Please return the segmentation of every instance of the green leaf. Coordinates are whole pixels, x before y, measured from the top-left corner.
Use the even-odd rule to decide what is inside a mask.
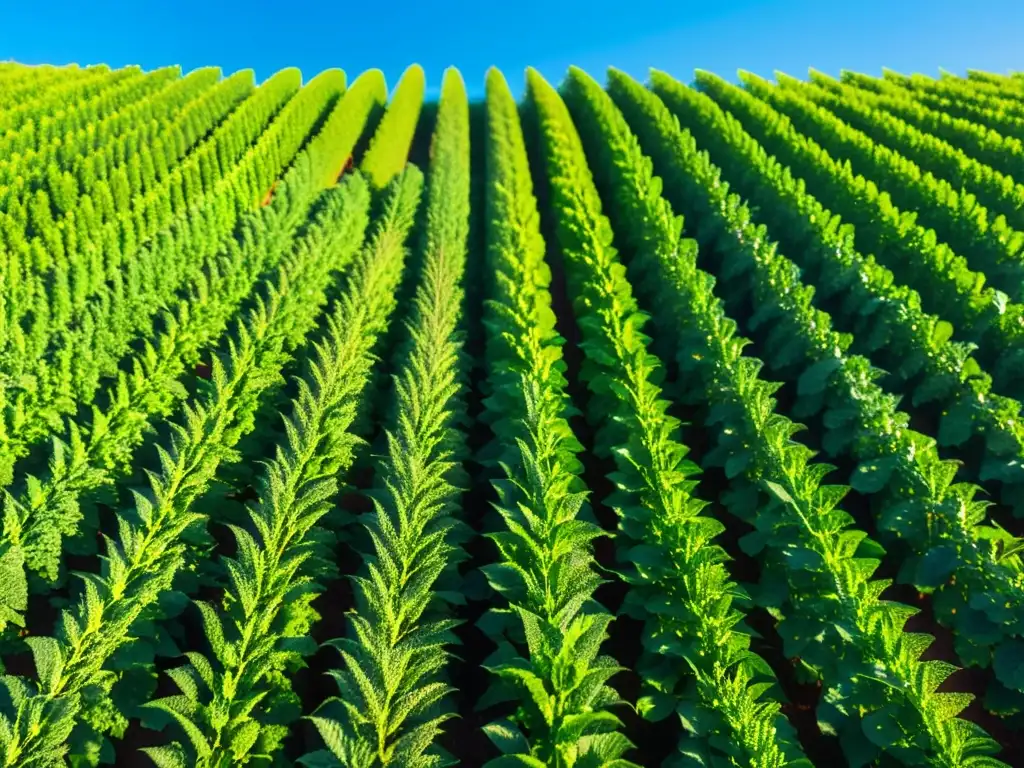
[[[64,666],[64,660],[61,645],[56,638],[41,636],[30,636],[24,640],[31,650],[40,684],[44,692],[55,688],[63,672]]]
[[[741,550],[749,556],[753,557],[758,555],[764,548],[770,539],[770,535],[766,532],[755,530],[741,537],[738,542]]]
[[[820,553],[807,547],[788,547],[781,552],[786,559],[788,566],[794,570],[801,571],[820,571],[824,566],[824,561]]]
[[[866,737],[874,744],[882,749],[888,749],[904,740],[905,735],[898,721],[889,707],[883,707],[865,717],[862,723],[862,729]]]
[[[724,470],[727,478],[732,479],[741,474],[749,464],[753,454],[746,450],[743,450],[731,456],[726,460]]]
[[[821,637],[824,628],[821,622],[811,618],[793,616],[787,618],[778,624],[778,632],[783,641],[783,653],[790,658],[797,657],[803,655],[808,645]]]
[[[651,694],[640,697],[636,706],[637,712],[645,719],[652,722],[659,722],[672,714],[676,705],[675,698],[670,694],[657,691]]]
[[[697,702],[684,698],[677,705],[676,710],[684,730],[691,734],[698,736],[704,736],[709,723],[707,714]]]
[[[154,763],[159,768],[187,768],[189,762],[186,758],[184,749],[178,743],[167,746],[141,747],[140,751],[144,752]]]
[[[932,332],[932,342],[935,347],[939,347],[947,342],[953,336],[954,328],[952,324],[944,320],[938,320],[935,325]]]
[[[24,624],[23,614],[27,608],[28,596],[28,587],[24,569],[24,562],[20,549],[13,547],[5,547],[0,556],[0,629],[8,622],[21,626]],[[15,503],[10,496],[6,496],[5,504]]]
[[[317,750],[297,758],[297,763],[308,768],[344,768],[339,760],[330,752],[326,750]]]
[[[515,755],[504,755],[494,759],[485,763],[484,768],[548,768],[548,764],[538,759],[526,754],[517,754]]]
[[[993,670],[1000,681],[1009,688],[1019,691],[1024,691],[1024,641],[1016,639],[1005,640],[996,650],[993,659]]]
[[[659,547],[645,544],[641,544],[632,547],[626,552],[624,558],[625,562],[633,563],[653,567],[659,567],[664,565],[665,557],[663,550]]]
[[[786,489],[774,481],[766,480],[765,479],[764,484],[774,496],[784,503],[786,504],[795,506],[796,502]]]
[[[484,732],[503,755],[523,753],[529,753],[529,745],[525,737],[515,724],[507,720],[500,720],[488,724],[483,727]]]
[[[864,494],[876,493],[884,488],[888,482],[896,465],[896,459],[891,458],[863,462],[857,466],[850,478],[850,484],[853,489]]]
[[[974,431],[973,415],[972,406],[969,400],[965,399],[956,404],[941,416],[937,436],[938,443],[942,446],[960,446],[969,440]]]
[[[819,361],[810,366],[800,377],[798,383],[798,395],[802,397],[819,394],[824,391],[832,374],[843,366],[843,359],[838,357],[832,357]]]
[[[961,562],[955,545],[949,544],[939,546],[933,547],[921,558],[916,569],[915,584],[922,588],[931,588],[938,587],[947,582]]]

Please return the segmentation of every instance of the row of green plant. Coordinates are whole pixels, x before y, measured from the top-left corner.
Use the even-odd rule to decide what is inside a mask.
[[[160,767],[243,765],[275,757],[301,708],[290,679],[315,647],[308,633],[319,617],[313,603],[337,572],[332,552],[336,537],[330,532],[331,510],[347,470],[364,446],[356,428],[358,415],[365,409],[371,370],[377,360],[375,348],[396,307],[395,293],[406,257],[404,243],[413,223],[422,187],[422,175],[412,166],[385,191],[372,236],[353,267],[314,350],[285,423],[285,438],[262,473],[258,502],[249,505],[247,525],[231,527],[238,553],[222,557],[223,574],[219,603],[195,602],[202,616],[209,651],[189,650],[186,664],[167,671],[180,693],[147,703],[147,709],[165,714],[168,722],[147,714],[148,725],[180,731],[186,741],[146,750]]]
[[[84,252],[48,279],[38,274],[25,298],[29,306],[11,310],[13,322],[8,324],[2,359],[4,374],[23,386],[3,388],[5,446],[0,458],[0,478],[8,484],[13,463],[35,442],[56,430],[62,417],[74,412],[79,398],[90,401],[97,383],[123,353],[107,347],[119,334],[123,340],[150,331],[157,305],[152,302],[152,292],[161,288],[174,292],[179,284],[168,279],[183,269],[201,269],[202,258],[188,257],[194,249],[217,249],[234,228],[233,205],[228,202],[235,192],[233,184],[220,184],[243,154],[299,85],[289,72],[269,80],[248,99],[172,174],[169,188],[178,188],[178,204],[150,235],[167,230],[141,250],[133,234],[122,255],[117,238],[99,237],[96,243],[105,245]],[[30,273],[13,268],[3,274],[12,283],[18,275],[30,278]],[[144,294],[145,300],[128,309],[124,303]],[[118,224],[115,219],[102,230],[116,235]],[[207,170],[206,187],[199,180],[200,166]],[[25,328],[16,320],[20,315],[32,320]],[[216,159],[221,154],[226,162],[222,170]],[[68,311],[57,312],[57,306],[68,306]],[[196,184],[187,181],[195,172]]]
[[[846,98],[811,81],[806,83],[780,74],[776,77],[782,89],[798,90],[807,100],[827,108],[838,117],[877,142],[888,146],[914,161],[921,168],[976,196],[994,215],[993,228],[1001,232],[1007,223],[1017,230],[1024,226],[1024,185],[978,160],[939,137],[920,129],[891,113],[856,98]],[[995,273],[994,279],[999,279],[1003,264],[987,264],[984,268],[987,275]]]
[[[847,353],[853,337],[834,331],[831,317],[813,304],[814,289],[801,281],[801,269],[776,249],[775,230],[756,220],[762,217],[730,203],[726,187],[713,184],[722,176],[706,154],[664,154],[671,200],[704,224],[697,235],[723,285],[721,291],[734,315],[743,319],[746,330],[761,342],[761,355],[772,374],[795,385],[798,401],[792,409],[796,418],[816,420],[813,443],[832,458],[848,457],[856,463],[848,483],[869,500],[884,542],[901,560],[900,578],[926,592],[937,590],[933,601],[940,617],[955,628],[958,656],[967,663],[988,666],[995,660],[997,675],[1009,689],[1022,689],[1013,659],[1024,629],[1024,569],[1017,554],[1023,545],[1003,530],[987,522],[986,506],[976,485],[955,482],[959,463],[941,458],[934,439],[909,428],[910,415],[897,409],[898,398],[877,384],[881,374],[867,357]],[[726,167],[758,172],[768,161],[766,153],[741,155],[735,146],[757,146],[736,119],[721,110],[710,98],[656,72],[652,87],[700,144],[731,160]],[[737,185],[741,195],[751,187],[777,187],[766,178]],[[783,202],[760,195],[750,195],[763,208]],[[819,242],[814,245],[828,254],[832,249]],[[746,305],[752,308],[749,319],[744,318]],[[986,603],[977,596],[991,595]]]
[[[179,66],[164,67],[145,74],[137,65],[117,69],[95,70],[92,77],[77,79],[66,79],[50,90],[41,92],[37,98],[6,112],[0,124],[0,147],[7,164],[3,168],[20,165],[31,153],[42,151],[57,138],[62,137],[101,119],[137,98],[146,96],[171,79],[182,75]],[[4,178],[4,170],[0,170],[0,177],[7,181],[16,181],[17,173]]]
[[[917,213],[896,208],[888,194],[871,181],[854,173],[849,164],[839,162],[811,138],[799,132],[788,118],[749,93],[708,72],[697,71],[697,87],[738,118],[748,132],[805,183],[808,191],[854,227],[855,243],[860,251],[874,254],[902,282],[920,291],[925,309],[953,322],[957,338],[979,344],[978,358],[992,375],[998,392],[1019,399],[1024,390],[1024,305],[1009,301],[1006,295],[985,286],[985,275],[971,270],[963,257],[916,222]]]
[[[802,428],[778,412],[773,394],[780,386],[760,379],[763,361],[741,354],[748,341],[736,335],[737,327],[714,292],[715,278],[697,266],[697,248],[680,244],[678,223],[663,197],[651,193],[643,216],[617,211],[635,249],[630,266],[654,311],[658,334],[675,342],[680,384],[691,402],[704,402],[717,439],[704,464],[723,467],[731,484],[720,500],[731,512],[754,528],[743,540],[743,549],[763,562],[757,599],[775,613],[785,653],[822,681],[823,689],[817,710],[818,723],[839,737],[851,765],[868,765],[883,751],[909,765],[1000,765],[990,755],[1000,748],[974,724],[957,717],[971,700],[970,695],[937,691],[956,668],[944,662],[920,660],[934,638],[902,629],[917,609],[881,598],[891,581],[874,577],[884,550],[854,526],[853,517],[840,506],[849,488],[824,482],[834,467],[813,460],[814,451],[792,438]],[[657,96],[619,72],[610,73],[609,94],[638,132],[640,142],[662,161],[698,155],[694,140]],[[743,221],[750,215],[735,194],[717,204]],[[710,168],[702,186],[725,189],[716,169]],[[821,370],[808,382],[822,386]],[[670,184],[694,183],[671,175]],[[651,181],[651,189],[660,192],[660,182]]]
[[[639,311],[617,258],[610,261],[604,272],[597,270],[576,306],[597,306],[601,323],[594,323],[593,340],[583,339],[594,367],[584,373],[592,390],[591,421],[598,425],[597,453],[614,456],[616,493],[608,500],[622,518],[618,534],[620,574],[631,586],[625,602],[632,616],[646,623],[641,673],[647,694],[637,705],[647,718],[658,719],[677,712],[685,729],[679,746],[680,758],[698,758],[703,765],[809,766],[792,728],[780,711],[780,691],[772,669],[750,649],[750,635],[742,628],[748,600],[725,568],[730,555],[715,541],[726,526],[706,512],[707,503],[696,496],[698,466],[685,458],[689,449],[680,442],[679,421],[666,413],[670,404],[659,392],[663,366],[640,329],[648,315]],[[619,219],[657,216],[663,227],[678,234],[683,223],[660,197],[652,166],[615,104],[591,77],[573,67],[563,89],[607,205]],[[635,227],[622,227],[624,249],[641,247]],[[693,250],[693,240],[677,245]],[[601,286],[617,286],[614,295]]]
[[[918,75],[911,77],[901,75],[891,70],[883,69],[883,81],[888,84],[899,86],[904,92],[918,102],[931,109],[943,112],[951,116],[991,128],[1010,138],[1024,139],[1024,104],[1000,97],[990,98],[980,93],[969,84],[957,79],[945,79],[935,80]]]
[[[0,750],[5,766],[61,765],[66,754],[92,764],[112,754],[107,735],[119,737],[150,691],[146,681],[153,654],[152,621],[171,610],[174,585],[203,547],[206,516],[192,506],[211,484],[221,464],[239,460],[234,445],[253,428],[256,409],[268,390],[282,385],[281,369],[317,322],[332,277],[349,263],[362,242],[368,219],[369,190],[361,176],[353,175],[327,193],[318,218],[256,294],[254,306],[240,317],[212,363],[211,378],[170,424],[170,436],[156,445],[157,464],[148,470],[150,490],[133,490],[131,502],[117,511],[117,531],[105,531],[105,551],[99,571],[84,573],[81,594],[63,613],[52,636],[26,637],[35,661],[36,679],[6,678],[11,708],[0,717]]]
[[[469,103],[461,75],[450,69],[444,77],[431,146],[424,218],[415,289],[395,363],[394,385],[387,411],[384,454],[377,463],[372,490],[373,510],[361,519],[369,546],[363,553],[364,569],[353,578],[354,608],[348,615],[346,636],[332,641],[343,663],[331,672],[339,692],[311,716],[328,749],[315,764],[355,768],[389,766],[417,768],[451,763],[435,742],[443,724],[452,716],[446,674],[455,623],[449,606],[461,602],[461,581],[458,574],[460,496],[467,479],[461,464],[465,457],[464,406],[465,371],[461,354],[464,294],[461,285],[466,263],[470,205]],[[396,144],[389,144],[387,153],[397,160]],[[415,112],[406,127],[415,128]],[[412,129],[401,135],[412,139]]]
[[[996,169],[1012,177],[1020,176],[1020,163],[1024,155],[1024,143],[1019,139],[1003,135],[992,128],[933,109],[909,97],[903,90],[891,83],[849,71],[843,71],[841,83],[821,73],[811,73],[813,81],[854,98],[859,98],[893,113],[920,129],[940,137]]]
[[[802,97],[799,91],[777,87],[750,73],[742,73],[741,79],[746,89],[788,117],[799,131],[812,138],[838,161],[850,163],[854,171],[868,179],[887,192],[894,204],[903,209],[917,212],[919,224],[934,231],[939,239],[963,256],[966,267],[985,275],[986,281],[1018,303],[1024,296],[1024,234],[996,220],[974,195],[961,193],[948,180],[924,171],[911,160],[846,123],[829,111]]]

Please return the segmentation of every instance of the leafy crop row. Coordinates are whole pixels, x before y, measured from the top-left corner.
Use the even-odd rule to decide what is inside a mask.
[[[850,338],[834,331],[830,315],[812,306],[813,289],[801,282],[799,268],[778,252],[764,225],[755,226],[746,210],[731,207],[725,190],[712,184],[719,172],[704,155],[666,153],[665,170],[671,169],[670,197],[703,224],[698,237],[703,247],[717,256],[716,267],[731,305],[742,307],[748,300],[754,310],[746,326],[763,340],[766,365],[775,375],[796,385],[799,402],[792,410],[801,418],[821,418],[818,442],[831,457],[849,456],[857,462],[848,482],[873,502],[879,528],[902,557],[901,577],[926,591],[938,589],[935,601],[942,617],[956,627],[959,658],[987,666],[995,656],[997,673],[1008,687],[1022,689],[1014,665],[1018,636],[1024,632],[1024,568],[1019,559],[1021,543],[1002,530],[986,523],[986,503],[978,499],[979,487],[955,482],[957,462],[941,460],[934,439],[909,429],[910,416],[896,409],[898,400],[876,383],[881,374],[866,357],[847,355]],[[711,99],[656,72],[653,88],[703,143],[720,144],[726,136],[746,137],[735,118],[725,115]],[[978,595],[992,596],[984,603]]]
[[[1024,141],[1004,135],[984,124],[975,123],[928,107],[907,96],[906,92],[891,83],[848,71],[843,71],[842,84],[817,72],[811,78],[816,82],[853,98],[858,98],[885,109],[919,128],[942,138],[996,169],[1012,177],[1020,175],[1020,164],[1024,156]]]
[[[1024,137],[1024,104],[1002,96],[1003,92],[998,89],[993,93],[967,81],[956,78],[946,78],[935,80],[920,75],[904,76],[890,70],[883,70],[884,79],[901,87],[917,100],[926,105],[970,121],[988,125],[1007,135],[1020,139]]]
[[[992,73],[968,69],[966,77],[957,77],[943,70],[941,80],[952,80],[956,85],[961,86],[974,95],[982,94],[998,98],[1003,103],[1018,109],[1024,105],[1024,80],[1016,73],[1009,77]]]
[[[994,228],[1001,229],[1000,217],[1004,217],[1014,228],[1024,227],[1024,185],[977,160],[937,136],[920,130],[895,115],[854,98],[846,98],[813,82],[805,83],[783,75],[778,75],[779,86],[784,89],[798,90],[806,99],[827,108],[837,116],[873,139],[898,151],[921,167],[974,195],[997,216],[992,223]],[[985,266],[986,275],[1002,266],[993,264]]]
[[[126,134],[125,124],[137,120],[140,124],[151,114],[156,118],[145,125],[160,124],[162,118],[177,110],[192,97],[215,84],[220,76],[216,69],[208,68],[194,72],[185,78],[178,78],[175,69],[157,71],[164,77],[146,82],[146,90],[127,92],[122,103],[111,113],[84,127],[59,124],[68,131],[64,135],[56,136],[25,152],[12,154],[0,162],[0,187],[5,195],[4,206],[7,210],[12,204],[24,207],[26,197],[41,188],[59,213],[70,207],[74,197],[66,192],[69,177],[77,181],[71,172],[60,168],[74,165],[79,173],[84,169],[92,170],[90,153],[93,149],[113,145],[119,136]],[[18,230],[7,229],[9,234],[16,235]],[[142,173],[139,165],[135,173]]]
[[[99,119],[152,88],[180,74],[180,67],[167,67],[144,74],[139,67],[127,67],[115,70],[95,70],[90,77],[64,83],[34,100],[6,112],[0,122],[0,147],[6,157],[23,155],[40,148],[55,137]]]
[[[836,159],[849,161],[855,170],[890,194],[894,204],[904,209],[918,212],[921,224],[934,230],[939,238],[965,257],[968,267],[985,274],[988,281],[1017,301],[1024,297],[1024,234],[994,220],[986,208],[970,195],[961,195],[949,181],[921,170],[915,163],[845,123],[827,110],[802,98],[798,92],[774,87],[762,79],[745,72],[741,77],[748,90],[790,118],[796,128],[816,141]]]
[[[130,658],[116,665],[119,653],[138,644],[139,620],[152,614],[185,564],[189,533],[206,519],[191,506],[209,484],[221,463],[238,459],[232,447],[251,427],[260,396],[280,380],[280,366],[313,325],[324,301],[324,291],[332,273],[347,263],[360,244],[367,222],[368,190],[362,178],[355,175],[331,192],[318,221],[280,266],[254,306],[237,324],[222,358],[213,360],[211,384],[194,402],[185,405],[181,423],[173,423],[170,444],[158,448],[159,468],[150,473],[150,492],[135,492],[133,505],[119,513],[117,534],[108,538],[102,573],[85,574],[84,593],[62,616],[54,636],[27,638],[36,663],[37,679],[5,678],[13,710],[0,717],[0,742],[7,766],[57,765],[70,747],[71,754],[101,756],[103,740],[95,734],[123,732],[127,720],[111,701],[113,687],[131,665]]]
[[[57,578],[63,538],[79,533],[82,495],[107,485],[128,468],[133,451],[143,439],[149,418],[157,414],[167,414],[184,393],[175,383],[187,364],[194,363],[205,345],[215,341],[264,265],[272,269],[307,210],[311,199],[322,188],[313,183],[313,177],[323,179],[324,167],[334,167],[351,149],[370,109],[369,93],[355,84],[348,98],[342,100],[302,156],[287,188],[265,216],[253,216],[240,246],[232,241],[225,253],[216,251],[202,259],[210,268],[195,277],[185,297],[167,320],[167,329],[125,367],[132,373],[121,373],[111,391],[107,410],[94,409],[88,428],[70,421],[68,446],[56,440],[49,468],[49,477],[41,482],[29,474],[18,497],[6,494],[1,563],[10,588],[5,592],[3,623],[19,620],[27,600],[21,563],[52,581]],[[162,268],[168,272],[173,264],[165,261]]]
[[[1005,98],[1011,98],[1024,99],[1024,80],[1019,73],[1013,73],[1009,76],[975,69],[968,69],[966,81],[972,88],[982,86],[989,91],[993,87],[998,88],[1001,95]],[[943,78],[950,77],[949,73],[943,73]]]
[[[1008,301],[1006,295],[984,286],[984,275],[970,270],[963,256],[916,223],[916,214],[895,207],[887,193],[833,158],[812,139],[798,132],[787,118],[752,95],[711,74],[698,71],[698,87],[735,115],[754,137],[807,184],[808,191],[854,226],[856,243],[861,251],[871,252],[902,281],[919,290],[926,308],[951,320],[963,339],[980,344],[979,356],[991,372],[998,392],[1018,398],[1024,391],[1020,385],[1024,363],[1024,305]]]
[[[163,180],[189,147],[211,129],[251,88],[251,82],[242,74],[204,91],[171,123],[167,114],[162,122],[170,142],[156,141],[132,148],[132,161],[123,163],[107,149],[79,157],[92,179],[76,180],[69,171],[59,172],[60,163],[54,160],[47,167],[47,186],[60,188],[59,195],[45,188],[27,189],[24,197],[8,205],[0,218],[0,226],[5,238],[5,284],[9,291],[5,301],[2,341],[6,345],[17,342],[25,314],[40,311],[39,301],[47,301],[46,325],[55,329],[67,324],[106,276],[101,269],[91,276],[82,271],[96,267],[103,256],[95,251],[104,244],[104,225],[131,213],[131,200],[154,186],[157,177]],[[155,224],[152,219],[132,217],[138,237]],[[37,354],[40,350],[31,347],[17,351]],[[5,360],[8,367],[19,362],[18,357]]]
[[[513,699],[518,705],[514,718],[491,722],[484,729],[502,755],[493,765],[610,765],[628,745],[616,731],[619,720],[607,709],[617,698],[606,682],[616,668],[597,653],[610,617],[605,612],[588,611],[597,582],[590,542],[601,531],[585,520],[586,494],[577,453],[582,450],[567,421],[575,413],[566,393],[566,367],[552,309],[551,280],[523,132],[515,102],[501,73],[493,69],[487,74],[486,217],[488,281],[485,314],[487,383],[484,418],[495,438],[481,458],[492,470],[500,523],[491,537],[498,549],[499,560],[484,567],[485,575],[500,601],[480,621],[480,626],[498,646],[484,664],[493,674],[489,700]]]
[[[965,445],[974,434],[986,441],[982,477],[999,475],[1007,502],[1019,506],[1015,489],[1024,478],[1013,471],[1024,454],[1024,431],[1020,402],[993,394],[991,378],[970,354],[970,346],[952,340],[952,327],[939,317],[924,312],[919,294],[896,281],[892,272],[855,249],[853,227],[825,209],[790,170],[775,159],[733,119],[716,118],[716,109],[688,110],[685,104],[700,100],[674,88],[676,112],[701,139],[701,143],[726,172],[736,190],[757,207],[757,219],[763,221],[803,271],[804,279],[816,287],[815,302],[828,308],[839,328],[852,334],[852,347],[887,371],[916,409],[935,402],[942,408],[937,434],[939,445]],[[706,123],[686,118],[703,116]],[[715,132],[700,129],[714,125]]]
[[[364,401],[377,338],[386,327],[396,302],[393,295],[405,261],[403,244],[417,208],[422,180],[413,167],[390,184],[373,236],[347,278],[346,288],[332,311],[286,422],[287,438],[265,470],[260,501],[249,508],[249,526],[233,529],[239,554],[222,560],[228,577],[220,606],[199,602],[211,653],[189,652],[187,665],[168,671],[181,693],[149,704],[177,720],[188,740],[188,749],[178,744],[148,750],[160,766],[218,766],[241,763],[277,752],[288,729],[280,720],[280,710],[293,705],[288,677],[309,650],[308,631],[318,617],[311,604],[334,572],[330,549],[333,540],[321,523],[361,443],[352,426]]]
[[[366,570],[354,579],[355,610],[348,615],[350,630],[345,637],[332,641],[341,654],[343,665],[332,673],[340,691],[312,716],[333,760],[316,764],[358,768],[377,766],[434,766],[447,762],[433,742],[451,715],[445,700],[452,689],[444,678],[455,622],[444,607],[458,591],[456,527],[460,488],[464,483],[461,391],[463,386],[460,359],[463,294],[461,283],[465,267],[469,219],[469,105],[461,75],[451,69],[444,78],[431,148],[419,273],[394,382],[394,399],[385,436],[387,451],[377,466],[373,492],[374,510],[364,523],[374,550],[365,554]]]
[[[257,87],[251,71],[0,65],[0,768],[73,768],[148,760],[159,768],[252,766],[630,768],[640,765],[779,768],[829,764],[999,768],[1019,763],[1024,678],[1024,508],[1024,187],[1016,177],[1024,148],[1024,78],[969,71],[967,77],[778,75],[773,83],[741,71],[738,86],[699,70],[691,87],[655,70],[647,87],[612,69],[606,87],[575,67],[557,89],[531,68],[519,104],[499,70],[487,72],[485,102],[473,105],[459,71],[448,70],[432,105],[423,68],[409,66],[391,94],[380,69],[349,82],[338,68],[310,78],[285,68]]]
[[[643,215],[622,215],[636,253],[631,264],[642,275],[652,306],[658,307],[659,331],[674,328],[681,376],[693,398],[710,404],[709,423],[719,431],[715,448],[705,461],[722,465],[732,484],[722,499],[731,512],[755,527],[744,545],[749,553],[761,553],[768,573],[785,574],[784,580],[763,578],[761,601],[780,610],[779,632],[786,642],[787,655],[800,657],[822,680],[825,685],[817,719],[839,735],[850,763],[863,766],[883,750],[908,764],[1000,764],[988,756],[999,747],[975,725],[957,717],[970,701],[970,695],[938,692],[939,685],[956,669],[945,662],[919,660],[934,638],[901,630],[915,608],[880,598],[890,581],[873,577],[883,550],[853,526],[853,518],[839,506],[848,488],[822,483],[833,467],[812,461],[813,451],[791,438],[800,428],[775,410],[774,385],[759,379],[762,361],[741,355],[748,342],[736,335],[736,325],[713,292],[715,278],[696,267],[697,249],[680,247],[678,223],[652,179]],[[640,135],[641,144],[682,155],[695,153],[693,137],[680,131],[678,121],[656,96],[617,72],[611,72],[610,93]],[[742,210],[739,198],[731,196],[727,208]],[[716,178],[704,180],[705,186],[720,186]]]
[[[43,94],[59,85],[70,85],[79,81],[110,71],[108,65],[94,65],[83,68],[73,65],[62,67],[47,65],[32,67],[22,67],[12,62],[6,62],[7,66],[14,70],[6,72],[1,86],[5,112],[37,99]],[[51,104],[59,102],[44,97],[43,103]],[[3,125],[2,129],[6,131],[10,123]]]
[[[0,458],[0,478],[9,481],[11,468],[33,442],[53,431],[62,416],[73,412],[78,399],[90,400],[102,375],[109,375],[133,333],[151,330],[150,319],[159,303],[153,301],[153,291],[173,291],[179,286],[174,274],[184,268],[201,269],[201,258],[188,258],[192,248],[215,249],[234,226],[234,206],[229,203],[237,185],[223,180],[233,175],[231,163],[235,163],[298,85],[287,71],[264,84],[169,177],[166,184],[146,195],[157,210],[177,201],[162,221],[144,218],[155,225],[151,235],[166,227],[167,233],[140,250],[132,218],[109,221],[91,248],[50,278],[51,290],[34,290],[26,313],[33,321],[26,330],[16,322],[8,326],[7,373],[24,382],[22,387],[4,391],[4,451]],[[20,370],[28,361],[42,359],[44,364]],[[118,228],[124,224],[123,237],[118,238]],[[60,313],[56,308],[63,305],[71,309]],[[6,276],[13,281],[13,268]]]
[[[738,587],[728,578],[726,551],[712,542],[726,526],[702,512],[707,503],[694,496],[696,465],[684,459],[688,449],[678,441],[678,421],[665,413],[670,403],[661,397],[654,378],[660,375],[661,361],[647,351],[648,341],[639,330],[647,316],[639,311],[624,277],[593,281],[591,288],[598,296],[581,296],[583,303],[599,308],[602,336],[592,340],[594,367],[590,379],[595,420],[606,424],[598,434],[598,451],[610,451],[615,457],[617,494],[611,499],[622,518],[622,565],[632,586],[627,605],[636,618],[648,620],[644,678],[653,693],[639,704],[649,717],[661,717],[676,708],[689,736],[679,745],[683,754],[713,765],[723,754],[731,765],[809,765],[787,721],[781,716],[774,674],[764,661],[749,650],[749,636],[739,628],[744,616],[733,601]],[[564,90],[610,207],[643,217],[646,192],[655,193],[651,164],[610,98],[581,70],[571,69]],[[601,284],[621,284],[615,295],[598,298]],[[679,231],[681,221],[671,223]]]
[[[412,141],[423,102],[425,87],[425,72],[417,65],[412,65],[403,75],[395,89],[390,105],[362,160],[361,169],[366,175],[375,189],[382,189],[406,164],[408,147]]]

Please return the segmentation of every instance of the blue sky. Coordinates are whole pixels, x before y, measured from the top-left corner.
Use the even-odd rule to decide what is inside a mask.
[[[9,0],[0,19],[0,56],[26,62],[136,64],[149,68],[178,63],[186,69],[215,64],[228,71],[252,67],[260,80],[283,66],[298,66],[308,78],[323,68],[339,66],[351,74],[370,67],[381,67],[392,84],[405,66],[416,60],[426,68],[432,92],[436,92],[444,66],[458,65],[474,95],[481,93],[486,67],[500,66],[516,90],[522,87],[524,66],[534,65],[550,80],[559,81],[570,64],[578,64],[599,77],[612,64],[642,78],[651,65],[687,80],[697,66],[731,78],[740,67],[769,77],[775,68],[803,77],[809,65],[836,75],[842,67],[877,74],[882,67],[936,74],[940,66],[958,73],[969,67],[999,71],[1024,67],[1024,0],[983,2],[939,0],[816,0],[701,0],[596,0],[570,3],[553,0],[514,0],[508,3],[398,0],[311,2],[307,0],[137,0],[131,3],[106,0]]]

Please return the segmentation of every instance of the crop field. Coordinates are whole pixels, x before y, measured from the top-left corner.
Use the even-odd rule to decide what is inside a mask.
[[[390,91],[382,73],[280,71],[258,85],[251,71],[2,65],[0,75],[0,768],[123,766],[626,768],[633,766],[925,766],[1024,766],[1024,75],[859,75],[727,79],[699,70],[691,83],[654,70],[646,84],[614,69],[596,78],[573,67],[557,85],[530,69],[518,100],[499,70],[487,72],[485,98],[471,100],[458,70],[445,71],[437,100],[428,100],[426,72],[412,65]]]

